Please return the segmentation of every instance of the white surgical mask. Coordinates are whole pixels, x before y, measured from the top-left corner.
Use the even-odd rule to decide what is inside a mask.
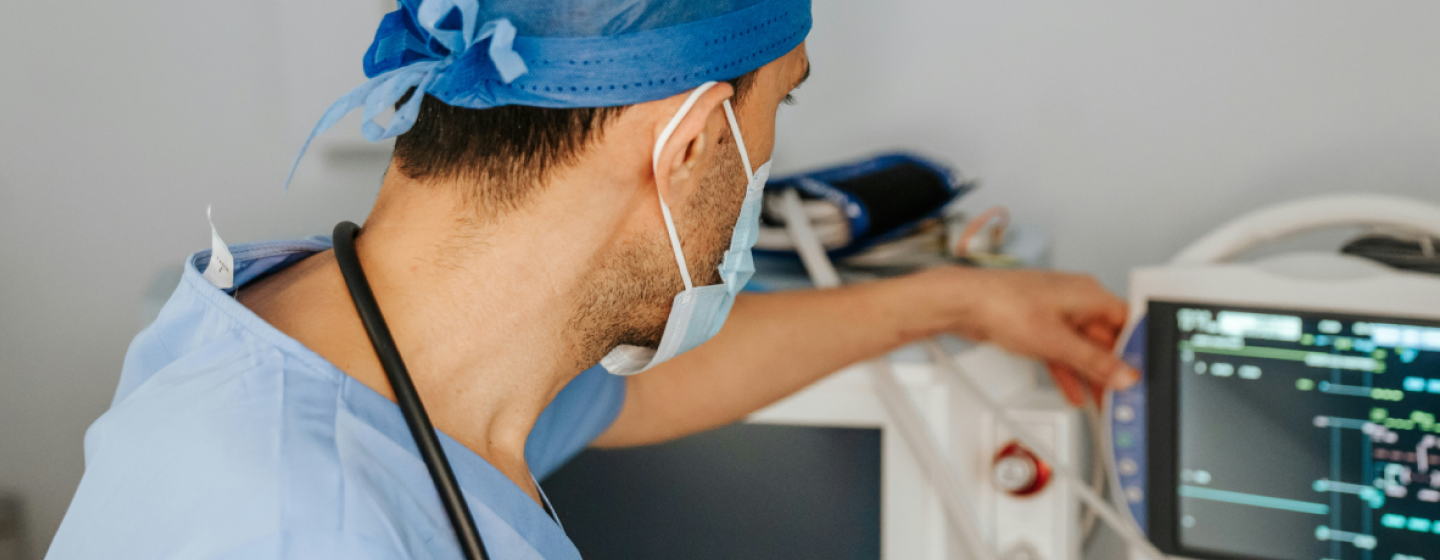
[[[670,210],[660,193],[660,206],[685,289],[675,296],[662,338],[657,349],[623,345],[614,349],[600,361],[603,368],[615,375],[631,375],[653,367],[699,345],[713,337],[720,329],[732,307],[736,296],[755,272],[751,249],[757,240],[762,191],[769,175],[769,161],[752,171],[741,133],[730,103],[728,99],[724,103],[725,112],[748,179],[745,198],[733,232],[730,245],[719,268],[722,283],[694,288]],[[652,168],[658,172],[659,158],[662,147],[700,96],[717,82],[704,83],[693,91],[657,139],[652,158]]]

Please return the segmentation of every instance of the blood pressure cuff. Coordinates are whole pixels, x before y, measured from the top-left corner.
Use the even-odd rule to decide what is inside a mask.
[[[769,181],[766,186],[766,212],[762,212],[762,229],[777,234],[761,238],[779,239],[784,226],[783,215],[778,209],[779,194],[788,189],[796,189],[818,231],[822,231],[826,247],[832,256],[841,257],[858,252],[874,244],[902,237],[912,232],[925,220],[939,216],[949,203],[973,189],[975,183],[963,181],[952,169],[919,156],[903,153],[892,153],[842,165],[789,176]],[[757,251],[774,253],[794,253],[780,242],[757,246]],[[834,224],[823,224],[829,216],[837,217]],[[829,211],[825,206],[833,206],[838,212]]]

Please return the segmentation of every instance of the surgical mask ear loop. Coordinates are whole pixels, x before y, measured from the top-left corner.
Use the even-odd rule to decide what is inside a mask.
[[[738,125],[738,120],[736,117],[729,99],[724,99],[723,105],[731,131],[737,145],[747,179],[747,185],[754,182],[754,174],[743,138]]]
[[[688,113],[703,93],[719,82],[711,81],[701,85],[691,92],[685,101],[662,131],[656,142],[652,156],[652,173],[658,180],[658,167],[660,154],[665,144],[673,134],[679,124]],[[676,260],[686,291],[693,289],[693,285],[670,209],[665,201],[657,180],[657,192],[662,213]]]

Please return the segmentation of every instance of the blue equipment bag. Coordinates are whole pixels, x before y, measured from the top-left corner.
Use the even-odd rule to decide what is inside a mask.
[[[832,257],[842,257],[854,254],[876,244],[908,235],[927,219],[939,217],[946,206],[975,187],[975,183],[963,180],[950,168],[912,154],[891,153],[843,165],[771,180],[766,186],[766,211],[762,213],[762,228],[778,234],[784,227],[782,213],[778,211],[779,194],[788,189],[796,189],[809,210],[825,202],[837,209],[845,228],[835,230],[825,245]],[[775,255],[795,253],[781,242],[757,247],[757,252]],[[812,217],[821,229],[823,218],[817,218],[812,210]],[[762,235],[762,239],[778,239],[779,235]]]

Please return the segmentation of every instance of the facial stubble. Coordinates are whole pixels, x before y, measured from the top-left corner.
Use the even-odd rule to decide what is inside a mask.
[[[618,249],[599,266],[593,282],[589,283],[579,302],[580,308],[571,327],[576,329],[586,364],[593,363],[616,346],[627,345],[655,348],[659,344],[674,297],[685,289],[667,233],[661,230]],[[715,160],[696,193],[680,212],[672,212],[694,286],[714,285],[720,282],[718,267],[728,246],[745,196],[746,175],[732,136],[726,131],[718,143]]]

